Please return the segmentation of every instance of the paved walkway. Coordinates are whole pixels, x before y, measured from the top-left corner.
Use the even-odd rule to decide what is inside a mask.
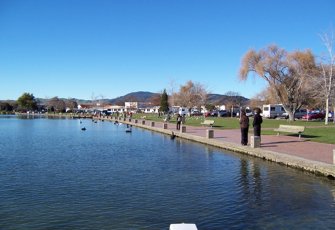
[[[279,135],[281,136],[273,135],[261,135],[261,148],[279,153],[283,153],[315,161],[319,161],[324,163],[333,164],[333,151],[335,148],[335,144],[326,144],[308,141],[303,138],[299,139],[299,138],[295,136]],[[214,137],[215,139],[233,143],[239,145],[241,142],[241,137],[240,130],[236,129],[225,130],[213,128],[214,132]],[[206,131],[209,127],[202,127],[186,126],[187,133],[204,137],[206,136]],[[249,144],[250,142],[250,133],[249,135]],[[170,129],[175,130],[172,126]]]
[[[257,154],[251,154],[254,155],[261,156],[262,153],[274,153],[278,155],[291,156],[299,160],[292,159],[295,162],[290,165],[298,166],[299,162],[308,165],[309,170],[320,167],[327,167],[326,171],[332,175],[335,175],[335,165],[333,161],[333,151],[335,148],[335,144],[328,144],[312,142],[302,138],[300,139],[296,136],[278,135],[261,135],[261,147],[256,149],[250,147],[250,143],[247,147],[242,147],[240,143],[241,134],[239,129],[219,129],[206,127],[190,126],[186,125],[186,133],[181,134],[179,130],[176,130],[176,123],[167,123],[168,126],[164,133],[173,132],[181,136],[187,137],[188,136],[198,138],[198,140],[208,140],[208,144],[222,142],[223,146],[228,144],[231,146],[235,146],[240,150],[247,153],[252,152],[257,152]],[[142,120],[138,120],[138,124],[134,124],[134,120],[126,119],[126,123],[133,124],[143,128],[153,129],[157,131],[163,131],[163,122],[159,122],[155,121],[154,127],[150,126],[152,121],[145,120],[145,125],[142,125]],[[213,129],[214,131],[214,139],[206,139],[206,130]],[[250,141],[250,134],[249,132],[249,143]],[[277,161],[280,162],[282,158]],[[286,162],[285,158],[284,162]]]

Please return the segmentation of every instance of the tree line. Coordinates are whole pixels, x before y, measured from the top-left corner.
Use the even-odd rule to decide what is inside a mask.
[[[4,101],[0,102],[0,111],[8,112],[12,112],[14,111],[18,112],[37,111],[60,112],[64,112],[68,109],[72,111],[77,108],[78,105],[76,100],[74,99],[61,99],[57,97],[54,97],[50,99],[46,100],[46,103],[43,103],[38,99],[31,93],[24,92],[16,101]]]

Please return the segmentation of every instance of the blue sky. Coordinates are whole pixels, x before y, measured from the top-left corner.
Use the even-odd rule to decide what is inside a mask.
[[[267,85],[262,79],[250,77],[247,82],[240,82],[237,77],[242,56],[251,48],[259,49],[271,44],[275,44],[290,51],[310,49],[317,55],[325,51],[318,35],[335,27],[335,0],[329,0],[153,0],[21,0],[0,0],[0,78],[1,82],[0,99],[16,99],[24,92],[34,93],[35,97],[48,98],[55,96],[88,99],[95,97],[113,98],[135,91],[161,92],[165,87],[169,93],[170,89],[178,90],[180,85],[190,80],[204,84],[210,92],[223,94],[229,91],[239,92],[243,96],[250,98],[261,91]]]

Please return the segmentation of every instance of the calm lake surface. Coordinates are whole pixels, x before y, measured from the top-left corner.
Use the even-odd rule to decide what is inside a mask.
[[[117,126],[110,122],[94,122],[85,119],[81,125],[79,120],[53,119],[24,119],[0,117],[0,229],[168,229],[170,223],[190,222],[196,224],[200,230],[205,229],[334,229],[335,219],[335,182],[324,178],[262,160],[178,139],[172,140],[168,136],[134,128],[132,133],[126,133],[124,125]],[[80,131],[85,126],[88,130]]]

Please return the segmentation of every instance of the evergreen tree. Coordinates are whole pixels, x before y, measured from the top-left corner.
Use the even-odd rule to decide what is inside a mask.
[[[17,102],[19,106],[19,110],[33,110],[37,109],[37,102],[33,94],[28,93],[24,93],[18,98]]]
[[[160,105],[160,111],[165,113],[169,111],[168,95],[167,94],[165,88],[161,96]]]

